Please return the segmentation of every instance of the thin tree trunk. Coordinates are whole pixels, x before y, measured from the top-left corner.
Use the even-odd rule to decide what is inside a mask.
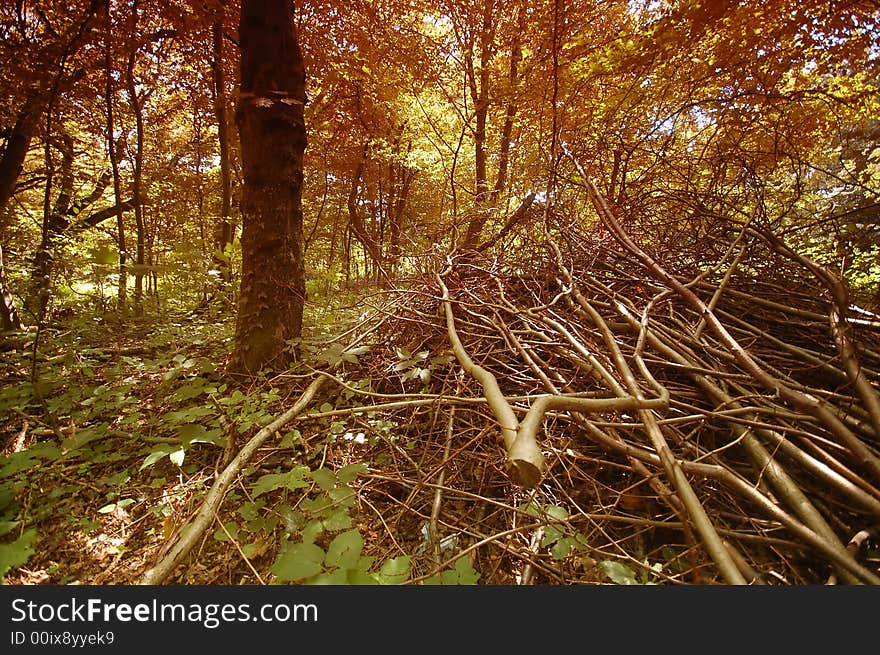
[[[111,52],[112,46],[111,38],[112,30],[112,22],[110,18],[109,3],[104,4],[105,17],[105,93],[108,153],[112,172],[117,224],[117,244],[119,255],[119,269],[118,310],[121,316],[125,314],[127,299],[127,262],[126,239],[123,210],[121,204],[121,181],[118,162],[118,156],[115,139],[114,114],[114,103],[115,91],[113,79],[113,61]]]
[[[22,324],[11,293],[7,281],[3,256],[2,244],[0,244],[0,329],[4,332],[22,330]]]
[[[61,134],[59,139],[62,158],[60,169],[60,188],[58,196],[51,211],[44,220],[40,244],[35,255],[27,297],[26,308],[36,315],[39,313],[43,298],[47,297],[50,289],[55,243],[60,232],[66,227],[65,216],[69,211],[73,189],[73,140],[68,134]],[[47,149],[47,171],[51,171],[49,155]],[[50,175],[47,175],[47,184],[49,184]]]
[[[4,210],[15,189],[15,185],[23,166],[26,155],[29,149],[31,140],[42,112],[42,96],[36,93],[28,98],[20,112],[6,140],[6,146],[0,159],[0,222],[0,236],[4,233],[9,220]]]
[[[83,15],[82,20],[76,23],[70,38],[61,48],[57,75],[50,86],[48,77],[43,77],[32,84],[32,91],[27,97],[6,140],[6,146],[0,159],[0,236],[4,234],[9,219],[4,210],[15,189],[16,183],[22,169],[34,132],[48,101],[58,90],[61,85],[66,63],[89,39],[95,33],[93,20],[101,5],[101,0],[91,0]],[[75,70],[68,81],[76,80],[83,75],[83,70]]]
[[[5,148],[0,159],[0,325],[3,331],[22,330],[21,321],[6,279],[5,270],[2,254],[2,238],[8,226],[11,214],[5,211],[6,205],[14,192],[16,183],[22,169],[41,112],[40,107],[39,96],[35,93],[28,98],[19,114],[6,139]]]
[[[394,164],[398,169],[395,178],[397,182],[389,212],[390,229],[389,240],[389,259],[393,273],[398,270],[402,253],[401,239],[403,232],[403,218],[412,182],[415,176],[415,171],[400,163]]]
[[[305,277],[303,259],[303,221],[301,201],[303,178],[303,156],[306,145],[306,132],[304,123],[305,71],[296,33],[293,4],[287,0],[243,0],[239,30],[241,57],[241,82],[237,115],[244,177],[242,200],[242,271],[234,350],[230,369],[235,372],[252,373],[272,365],[286,365],[291,356],[289,341],[300,336],[305,295]]]
[[[138,96],[135,82],[134,69],[138,48],[136,41],[132,46],[128,59],[126,73],[126,79],[127,89],[136,125],[136,148],[134,162],[132,194],[134,202],[134,210],[136,229],[136,258],[134,300],[135,310],[135,316],[139,317],[143,316],[144,308],[144,296],[143,281],[145,269],[145,230],[143,216],[143,197],[142,189],[143,167],[144,130],[141,101]],[[138,23],[138,0],[133,0],[130,33],[132,38],[136,38]]]
[[[215,236],[215,246],[217,250],[215,262],[219,269],[221,285],[225,287],[231,280],[231,272],[227,246],[232,244],[234,239],[234,227],[230,219],[231,211],[231,178],[229,148],[229,128],[227,114],[227,102],[225,86],[223,40],[223,21],[219,20],[212,24],[213,58],[214,108],[218,129],[221,181],[221,213]]]
[[[323,216],[327,203],[330,187],[329,177],[330,178],[329,172],[325,169],[324,174],[324,187],[320,204],[314,218],[312,228],[307,238],[305,238],[303,250],[304,256],[308,251],[309,246],[315,237],[318,228],[323,221]],[[332,245],[331,250],[332,253]]]
[[[474,133],[475,163],[475,208],[474,215],[468,223],[464,246],[472,248],[479,240],[481,232],[488,219],[489,203],[491,197],[487,171],[487,127],[489,103],[489,91],[494,35],[494,16],[495,0],[485,0],[482,27],[480,31],[480,51],[479,74],[474,70],[473,55],[468,55],[468,75],[474,107],[476,125]]]
[[[349,225],[352,233],[364,248],[366,256],[373,266],[377,276],[388,277],[383,265],[377,244],[368,231],[358,207],[357,200],[366,159],[367,147],[364,144],[363,153],[354,171],[347,203],[349,215]]]
[[[60,136],[62,157],[59,194],[55,201],[46,231],[42,236],[40,246],[35,254],[28,294],[28,309],[35,311],[41,294],[48,292],[54,264],[57,255],[56,251],[58,239],[65,235],[71,236],[98,225],[109,216],[109,212],[115,212],[115,207],[95,212],[81,220],[77,220],[82,212],[102,196],[111,179],[111,174],[108,170],[102,174],[89,194],[73,203],[73,193],[74,179],[72,170],[74,159],[74,145],[70,136],[66,134]],[[122,210],[131,209],[133,205],[131,200],[122,203]]]
[[[508,80],[510,97],[506,109],[499,148],[498,170],[495,184],[493,188],[490,201],[491,205],[495,206],[507,187],[511,143],[514,121],[518,109],[516,99],[519,76],[519,64],[522,58],[521,38],[526,26],[526,13],[519,4],[517,10],[517,26],[512,37],[510,53],[510,64]]]

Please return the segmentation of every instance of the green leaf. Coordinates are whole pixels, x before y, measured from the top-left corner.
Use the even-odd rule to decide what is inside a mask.
[[[472,564],[469,557],[462,557],[455,561],[454,569],[444,571],[423,581],[425,585],[475,585],[481,575],[473,569]]]
[[[349,483],[355,480],[360,475],[368,471],[368,466],[363,463],[356,463],[345,466],[336,473],[336,479],[341,483]]]
[[[293,448],[298,444],[302,443],[302,439],[300,431],[296,429],[293,429],[284,436],[279,444],[279,448]]]
[[[550,517],[554,519],[563,520],[567,519],[569,515],[566,509],[559,506],[551,505],[545,509],[546,514]]]
[[[7,534],[17,527],[21,523],[18,521],[0,521],[0,536],[3,536]]]
[[[407,556],[402,556],[387,560],[383,564],[379,572],[374,575],[379,584],[388,585],[400,584],[406,581],[409,577],[411,569],[411,559]]]
[[[106,514],[111,513],[117,509],[122,509],[136,502],[135,499],[130,498],[126,499],[123,499],[113,503],[108,504],[98,509],[98,513]]]
[[[473,568],[471,561],[469,557],[462,557],[455,561],[455,570],[458,575],[458,584],[463,585],[475,585],[480,577],[480,573]]]
[[[343,530],[352,527],[352,519],[347,508],[339,508],[330,512],[328,516],[321,522],[325,530],[333,531]]]
[[[333,368],[342,361],[353,363],[357,363],[357,356],[351,352],[345,350],[343,344],[335,343],[317,355],[317,359],[325,361]]]
[[[553,525],[549,525],[544,527],[544,535],[542,541],[542,547],[546,547],[556,542],[564,536],[564,532],[560,527]]]
[[[354,490],[347,485],[341,485],[329,491],[328,490],[328,495],[336,505],[346,507],[350,507],[355,503],[356,499]]]
[[[186,443],[196,439],[202,438],[208,431],[203,425],[195,423],[191,423],[189,424],[180,425],[175,428],[175,431],[182,442]]]
[[[260,515],[260,510],[264,505],[263,501],[256,503],[248,501],[243,504],[239,509],[239,513],[245,520],[250,521],[257,519]]]
[[[619,562],[608,560],[604,560],[599,564],[603,571],[612,581],[619,585],[638,585],[639,583],[636,579],[635,574],[629,567]]]
[[[34,550],[32,546],[37,536],[37,531],[34,529],[28,529],[19,538],[9,544],[0,544],[0,580],[4,577],[8,571],[18,567],[24,565],[33,554]]]
[[[319,468],[309,473],[309,475],[323,490],[332,490],[336,485],[336,476],[331,470],[324,468]]]
[[[65,439],[62,443],[62,451],[69,452],[81,448],[90,442],[100,437],[105,432],[95,427],[89,427],[77,431],[72,437]]]
[[[313,543],[319,535],[324,532],[324,527],[322,521],[318,520],[309,522],[302,530],[301,533],[302,542],[307,543]]]
[[[360,556],[364,544],[364,540],[358,529],[353,529],[338,535],[332,540],[328,548],[325,560],[326,566],[334,566],[346,569],[354,567]]]
[[[265,549],[265,545],[257,542],[249,543],[242,546],[242,552],[246,557],[250,559],[254,557]]]
[[[26,450],[16,452],[6,456],[0,457],[0,478],[6,477],[38,465],[44,460],[52,461],[61,456],[61,452],[56,446],[46,443],[40,443]]]
[[[393,367],[393,371],[398,372],[408,369],[414,365],[416,361],[409,359],[399,362]]]
[[[314,544],[302,543],[290,544],[279,556],[271,568],[272,573],[276,575],[279,581],[298,581],[315,575],[321,572],[325,553],[320,547]]]
[[[347,582],[349,585],[372,586],[379,584],[375,576],[368,571],[358,567],[358,568],[347,570]]]
[[[281,488],[286,488],[292,490],[308,487],[309,483],[303,479],[309,471],[308,467],[302,466],[297,466],[287,473],[275,474],[267,474],[258,479],[253,488],[253,494],[255,497],[268,492]]]
[[[550,550],[551,554],[556,561],[561,560],[568,556],[576,542],[575,538],[568,537],[560,539],[554,544]]]
[[[216,411],[212,406],[201,405],[177,411],[166,414],[163,420],[170,425],[178,425],[196,422],[204,417],[213,415]]]
[[[228,541],[227,531],[232,538],[236,537],[239,531],[239,525],[234,521],[229,521],[224,524],[225,532],[222,528],[218,528],[214,533],[213,536],[215,540],[222,542]]]
[[[154,450],[146,457],[139,470],[142,470],[156,463],[170,453],[175,451],[178,447],[163,445],[158,447]]]
[[[336,586],[349,584],[349,572],[344,569],[337,569],[329,573],[322,573],[309,581],[310,584],[315,585],[334,585]]]

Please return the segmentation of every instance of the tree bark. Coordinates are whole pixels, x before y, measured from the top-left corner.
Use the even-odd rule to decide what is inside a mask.
[[[3,257],[2,244],[0,244],[0,331],[4,332],[13,331],[18,331],[22,329],[22,324],[6,279],[5,269]]]
[[[36,94],[29,98],[19,113],[6,141],[6,145],[0,160],[0,216],[4,216],[4,210],[15,189],[15,185],[24,163],[25,158],[30,146],[30,142],[43,109],[43,98]],[[4,233],[8,219],[0,218],[0,234]]]
[[[489,91],[491,71],[491,60],[494,53],[494,40],[495,36],[494,21],[495,0],[484,0],[482,28],[480,34],[479,72],[475,71],[472,52],[468,52],[466,58],[467,71],[474,108],[476,125],[474,133],[475,163],[475,208],[474,215],[468,223],[464,247],[472,247],[478,243],[483,228],[488,219],[490,192],[487,170],[487,127],[489,104]]]
[[[368,229],[358,208],[357,199],[367,155],[367,146],[364,144],[363,154],[357,165],[352,177],[352,181],[347,202],[349,217],[349,227],[352,233],[365,249],[367,257],[365,264],[371,263],[376,273],[384,279],[388,278],[382,260],[382,256],[378,245]]]
[[[518,108],[516,99],[519,76],[519,64],[522,58],[521,38],[526,28],[526,13],[522,6],[517,6],[516,13],[517,21],[517,28],[514,32],[511,40],[509,74],[508,79],[509,87],[508,91],[510,95],[506,109],[499,147],[498,166],[496,181],[492,191],[490,202],[494,206],[507,187],[511,142],[515,118]]]
[[[58,46],[59,60],[45,62],[44,71],[48,72],[58,65],[57,73],[54,82],[50,82],[51,75],[39,75],[36,79],[22,81],[31,90],[17,116],[8,136],[0,161],[0,237],[4,233],[8,222],[4,209],[15,190],[15,186],[22,169],[36,127],[51,95],[57,93],[64,75],[65,64],[93,35],[92,22],[100,7],[100,0],[91,0],[84,12],[81,20],[75,23],[68,40]],[[73,82],[82,76],[83,70],[75,70],[67,80]]]
[[[52,210],[43,225],[40,245],[36,253],[25,308],[36,315],[39,310],[41,300],[49,293],[54,255],[55,243],[58,235],[66,226],[66,216],[69,212],[73,190],[73,175],[74,147],[72,138],[67,133],[62,133],[59,138],[62,158],[60,169],[60,189]]]
[[[145,270],[145,228],[143,215],[142,194],[144,136],[144,128],[141,101],[137,93],[134,74],[134,69],[138,49],[137,40],[131,46],[127,63],[126,74],[126,86],[136,125],[136,149],[134,155],[134,163],[132,191],[136,229],[136,265],[134,271],[135,282],[134,295],[135,316],[139,317],[143,316],[144,306],[144,293],[143,282]],[[138,18],[138,0],[133,0],[130,33],[132,38],[136,38]]]
[[[404,164],[393,162],[391,167],[396,167],[395,178],[395,184],[388,212],[390,224],[389,235],[389,261],[392,274],[397,272],[403,252],[401,241],[403,232],[404,214],[411,186],[416,172]]]
[[[231,280],[230,262],[226,254],[226,247],[234,241],[234,227],[230,219],[231,209],[231,178],[229,148],[229,128],[227,114],[227,103],[225,87],[223,38],[223,20],[216,20],[212,26],[213,56],[214,110],[218,128],[218,133],[221,179],[221,213],[215,235],[215,246],[217,250],[215,262],[220,272],[221,285],[226,286]]]
[[[286,343],[301,334],[305,286],[303,258],[303,220],[301,202],[303,178],[303,156],[306,145],[306,132],[304,122],[305,72],[294,23],[294,7],[286,0],[243,0],[239,30],[241,56],[241,80],[237,115],[244,179],[242,198],[242,273],[234,349],[230,370],[240,373],[253,373],[270,366],[284,366],[291,357]]]
[[[120,200],[121,194],[121,180],[118,162],[118,155],[115,138],[114,113],[114,105],[115,93],[113,73],[112,44],[111,40],[112,24],[109,8],[109,3],[104,3],[105,33],[104,53],[105,59],[105,96],[108,151],[112,174],[117,224],[117,244],[119,255],[118,311],[124,315],[127,299],[127,263],[126,240],[123,211]]]

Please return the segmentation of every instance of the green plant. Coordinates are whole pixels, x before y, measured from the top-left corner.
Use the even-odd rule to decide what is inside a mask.
[[[476,585],[481,575],[473,567],[470,557],[464,556],[454,560],[453,568],[442,571],[430,577],[424,581],[424,585]]]
[[[520,506],[520,510],[532,517],[546,520],[547,524],[543,528],[543,534],[541,540],[541,548],[548,548],[555,561],[563,560],[571,554],[588,551],[589,547],[583,534],[573,529],[568,523],[569,513],[565,508],[557,505],[538,505],[534,500]]]
[[[648,565],[647,559],[644,563],[643,575],[639,576],[634,570],[627,565],[621,562],[613,560],[604,560],[600,563],[600,567],[610,580],[619,585],[656,585],[657,583],[648,579],[644,572],[651,571],[653,575],[659,574],[663,568],[663,563],[657,562],[652,565]]]
[[[305,466],[296,466],[287,471],[263,475],[253,484],[252,493],[255,498],[280,490],[286,496],[298,496],[297,500],[284,511],[286,536],[271,570],[278,583],[323,584],[396,584],[409,579],[411,565],[409,556],[386,559],[377,568],[375,558],[364,555],[364,537],[354,523],[352,512],[357,500],[357,491],[350,485],[367,467],[362,464],[352,464],[335,471],[323,467],[312,470]],[[251,517],[249,527],[262,527],[253,511],[257,506],[250,506],[247,513]]]

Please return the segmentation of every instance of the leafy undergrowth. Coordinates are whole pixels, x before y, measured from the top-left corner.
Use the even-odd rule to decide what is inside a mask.
[[[303,361],[284,375],[235,381],[223,370],[231,347],[233,322],[210,317],[169,322],[78,322],[44,330],[33,376],[32,333],[5,354],[0,372],[0,573],[5,584],[133,584],[162,557],[187,528],[228,458],[252,436],[293,404],[315,369],[357,360],[357,354],[328,341],[329,332],[359,319],[361,310],[323,305],[308,309],[306,337],[297,345]],[[369,488],[383,477],[374,471],[393,464],[394,426],[380,418],[369,419],[373,433],[390,437],[382,443],[357,428],[359,416],[335,417],[336,406],[350,406],[354,393],[339,386],[319,399],[306,426],[290,425],[270,439],[242,471],[216,515],[214,524],[168,581],[186,584],[258,584],[283,583],[396,584],[415,580],[430,584],[472,584],[481,579],[469,556],[456,557],[431,571],[417,562],[433,557],[425,520],[413,517],[392,528],[386,519],[401,500]],[[449,538],[441,545],[444,556],[459,549]],[[412,441],[401,448],[411,451],[418,446]]]
[[[225,372],[233,324],[208,314],[174,322],[81,322],[54,326],[42,336],[35,377],[26,337],[18,350],[5,353],[0,379],[0,574],[11,584],[130,584],[150,577],[196,534],[195,544],[162,582],[184,584],[722,584],[738,578],[717,564],[728,558],[750,584],[807,584],[880,580],[876,525],[880,499],[869,464],[878,456],[876,434],[837,361],[837,346],[828,333],[829,301],[795,270],[725,278],[685,272],[707,299],[727,284],[715,310],[761,363],[745,369],[701,323],[703,314],[680,302],[661,284],[648,282],[624,253],[586,251],[578,245],[562,260],[510,256],[511,266],[465,257],[444,278],[425,276],[386,293],[314,301],[307,306],[305,338],[290,344],[299,358],[287,371],[238,380]],[[561,405],[540,418],[544,477],[534,490],[516,486],[487,396],[453,348],[453,327],[465,352],[496,378],[505,403],[526,422],[540,397],[561,392],[602,405],[596,411]],[[880,382],[880,319],[852,322],[871,398]],[[628,378],[656,409],[634,412],[608,405],[611,390],[621,397]],[[307,390],[319,390],[302,411],[262,441],[263,429],[294,406]],[[232,479],[208,529],[199,532],[211,488]],[[723,550],[710,552],[689,517],[702,510]],[[830,410],[811,416],[812,404],[783,405],[779,391],[784,383],[791,399],[803,390]],[[655,452],[658,443],[673,456],[680,475],[668,475]],[[691,494],[687,513],[667,484],[669,479]],[[772,371],[776,394],[756,378],[757,365]],[[230,459],[260,442],[241,468]],[[847,447],[835,441],[836,416]]]

